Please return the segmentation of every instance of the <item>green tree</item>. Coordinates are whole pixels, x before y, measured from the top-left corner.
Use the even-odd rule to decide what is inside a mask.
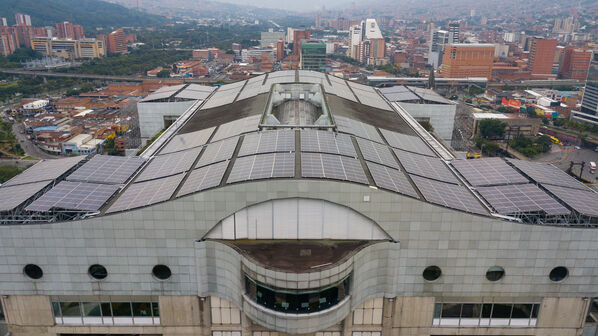
[[[157,73],[157,77],[160,78],[169,78],[170,76],[170,70],[166,69],[165,69],[163,70],[162,70]]]
[[[425,120],[421,120],[423,121],[419,121],[419,124],[425,129],[429,132],[433,132],[434,130],[434,129],[432,125],[429,121]]]
[[[479,124],[480,133],[485,139],[492,138],[499,138],[503,136],[505,132],[506,124],[497,119],[483,119]]]
[[[24,170],[22,169],[15,165],[2,165],[4,166],[0,166],[0,183],[3,183],[7,181],[18,174]]]

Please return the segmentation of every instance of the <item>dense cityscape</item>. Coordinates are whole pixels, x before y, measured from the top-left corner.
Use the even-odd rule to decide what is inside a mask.
[[[598,3],[583,0],[567,3],[545,0],[492,2],[485,0],[374,1],[370,3],[336,0],[324,5],[316,1],[264,1],[257,6],[242,0],[109,0],[0,0],[0,335],[165,335],[272,336],[292,334],[320,336],[461,335],[598,336]]]

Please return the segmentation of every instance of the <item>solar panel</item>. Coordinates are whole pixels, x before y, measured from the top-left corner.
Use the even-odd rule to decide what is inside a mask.
[[[241,90],[245,82],[246,81],[238,82],[221,86],[204,104],[201,108],[201,110],[204,110],[213,108],[233,103],[237,95]]]
[[[227,168],[229,160],[206,166],[193,170],[177,194],[179,197],[184,195],[218,186],[221,182]]]
[[[113,184],[124,184],[139,168],[143,164],[144,160],[139,157],[127,157],[100,155],[95,155],[93,158],[67,177],[67,180],[74,181]]]
[[[80,182],[63,181],[34,201],[24,209],[28,211],[39,211],[44,212],[53,209],[59,209],[85,211],[97,211],[105,204],[120,187],[119,185],[99,184]]]
[[[309,153],[301,152],[301,161],[302,177],[326,178],[350,181],[364,184],[368,184],[368,180],[358,159],[337,155],[317,153]]]
[[[222,161],[229,160],[232,156],[236,147],[239,137],[233,137],[235,138],[230,138],[220,141],[211,143],[207,145],[200,158],[196,166],[199,167]]]
[[[353,89],[353,92],[362,104],[370,106],[381,109],[392,111],[392,109],[378,94],[373,87],[368,86],[355,83],[351,82],[348,82],[349,86]]]
[[[364,159],[367,161],[375,162],[398,169],[399,166],[392,154],[390,148],[384,145],[360,138],[357,138],[357,141]]]
[[[418,198],[417,194],[405,175],[399,170],[371,162],[367,162],[367,165],[376,185],[380,188],[404,194]]]
[[[7,211],[12,210],[19,206],[42,190],[49,185],[53,181],[40,181],[42,182],[37,182],[21,185],[2,187],[0,187],[0,211]]]
[[[261,117],[261,115],[254,115],[244,118],[235,120],[225,124],[220,125],[213,138],[212,142],[218,141],[226,138],[234,136],[253,131],[257,131]]]
[[[139,175],[135,182],[137,182],[159,178],[184,172],[190,169],[202,148],[189,149],[189,150],[162,155],[154,157],[152,160]]]
[[[470,192],[467,188],[457,185],[433,180],[413,175],[410,175],[413,181],[424,197],[427,201],[436,204],[455,209],[478,214],[488,214],[488,212]]]
[[[533,184],[520,184],[516,185],[508,185],[485,187],[476,188],[482,196],[499,214],[506,215],[515,215],[523,213],[528,213],[543,212],[549,215],[565,215],[570,214],[570,211],[535,185]]]
[[[441,159],[426,156],[403,151],[396,149],[394,151],[402,165],[408,173],[423,176],[432,179],[457,184],[459,183],[457,179]]]
[[[85,159],[85,156],[76,156],[67,158],[46,160],[40,161],[20,174],[14,177],[3,184],[3,186],[19,185],[21,184],[52,180],[56,179],[63,175],[78,164]]]
[[[336,77],[332,75],[328,76],[332,86],[324,85],[324,90],[328,93],[333,94],[339,97],[356,102],[357,100],[352,92],[347,85],[345,80]]]
[[[566,187],[546,184],[542,184],[543,187],[577,212],[583,215],[594,217],[598,217],[598,195],[594,192],[587,188],[585,190],[579,189],[574,189]]]
[[[295,153],[270,153],[266,154],[262,154],[242,157],[236,159],[229,177],[226,183],[232,183],[241,181],[282,177],[293,177],[295,169]]]
[[[238,156],[254,155],[256,154],[278,152],[290,152],[295,151],[295,131],[291,130],[271,130],[247,134],[245,136],[240,150]]]
[[[306,152],[320,152],[324,153],[346,155],[346,156],[357,157],[355,149],[349,135],[329,131],[311,130],[300,130],[301,144],[301,151]]]
[[[584,190],[588,188],[577,181],[577,180],[555,166],[549,164],[524,161],[513,159],[507,159],[509,163],[510,163],[534,180],[539,183],[543,183]]]
[[[182,134],[177,135],[172,138],[164,148],[160,151],[160,155],[170,153],[201,146],[207,143],[215,128],[215,127],[209,128],[193,132]]]
[[[132,209],[157,203],[170,199],[173,194],[185,175],[186,174],[179,174],[145,182],[131,184],[120,196],[108,210],[107,213]]]
[[[416,136],[412,136],[391,131],[383,129],[380,129],[384,137],[390,145],[390,146],[412,152],[425,155],[432,156],[436,156],[434,153],[426,144],[422,139]]]
[[[397,101],[406,101],[419,100],[420,98],[404,86],[400,85],[391,87],[384,88],[380,88],[379,91],[390,101],[396,102]]]
[[[381,137],[375,127],[371,125],[355,120],[346,117],[340,116],[335,116],[335,120],[338,130],[342,132],[353,134],[357,136],[381,143],[384,143]]]
[[[469,160],[453,160],[451,163],[464,178],[473,186],[484,186],[521,183],[528,183],[529,181],[522,175],[500,158],[479,158],[481,159]]]

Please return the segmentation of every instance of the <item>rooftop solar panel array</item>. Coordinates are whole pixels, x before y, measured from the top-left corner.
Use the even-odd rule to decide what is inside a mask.
[[[213,138],[211,141],[213,142],[221,140],[230,137],[253,131],[257,131],[261,119],[261,115],[254,115],[244,118],[235,120],[225,124],[220,125]]]
[[[470,193],[468,189],[462,186],[433,180],[417,176],[411,175],[413,181],[424,197],[427,201],[433,203],[447,207],[472,213],[488,215],[487,210],[483,207],[475,197]]]
[[[204,110],[213,108],[233,103],[235,99],[245,83],[245,81],[241,81],[231,84],[223,85],[207,100],[201,108],[201,110]]]
[[[214,87],[195,84],[191,84],[175,96],[176,98],[191,99],[205,100],[216,88]]]
[[[358,159],[338,155],[315,153],[309,153],[301,152],[301,165],[302,177],[326,178],[349,181],[364,184],[368,184],[368,180]]]
[[[409,89],[422,98],[422,99],[436,103],[445,104],[453,104],[453,102],[443,97],[434,91],[432,90],[422,88],[414,87],[409,87]]]
[[[185,175],[186,174],[178,174],[172,176],[144,182],[131,184],[120,196],[108,210],[109,213],[118,211],[127,210],[149,205],[168,200],[173,194]]]
[[[387,130],[383,129],[380,129],[384,137],[392,147],[397,148],[416,153],[431,156],[436,156],[434,153],[426,144],[422,139],[416,136],[412,136]]]
[[[473,186],[486,186],[506,184],[527,183],[530,181],[509,165],[502,158],[479,158],[481,159],[469,160],[453,160],[451,163],[464,178]]]
[[[389,147],[385,145],[381,144],[366,139],[358,138],[357,137],[357,141],[364,159],[368,161],[374,162],[398,169],[399,166],[394,157]]]
[[[594,217],[598,217],[598,195],[594,192],[584,186],[585,190],[569,188],[561,186],[542,184],[542,186],[555,196],[577,212],[583,215]]]
[[[203,166],[222,161],[229,160],[232,156],[237,145],[239,137],[230,138],[216,142],[211,143],[207,145],[202,154],[197,164],[197,168]]]
[[[177,196],[181,196],[215,187],[220,184],[230,161],[226,161],[206,166],[193,170],[179,191]]]
[[[570,214],[570,211],[535,185],[533,184],[519,184],[515,185],[508,185],[485,187],[480,187],[476,189],[482,196],[499,214],[506,215],[513,215],[525,213],[530,213],[543,212],[549,215],[565,215]]]
[[[295,150],[295,130],[280,130],[264,131],[245,135],[241,148],[239,152],[238,156],[242,156],[266,153],[281,152],[291,152]]]
[[[404,168],[408,173],[426,177],[427,178],[457,184],[460,183],[451,171],[441,159],[412,153],[396,149],[394,151]]]
[[[295,167],[295,153],[270,153],[266,154],[262,154],[242,157],[237,158],[227,181],[227,183],[231,183],[249,180],[272,178],[294,177]]]
[[[392,111],[392,108],[388,104],[372,87],[351,82],[348,82],[350,87],[352,88],[355,95],[362,104],[385,110]]]
[[[269,89],[273,84],[284,83],[293,83],[296,81],[295,78],[295,71],[293,70],[288,70],[286,71],[279,71],[271,73],[269,73],[266,81],[265,84],[268,88]]]
[[[47,160],[40,161],[20,174],[14,177],[3,184],[3,186],[9,186],[30,183],[42,181],[53,180],[63,175],[78,164],[85,159],[85,156],[76,156],[67,158]]]
[[[401,85],[396,86],[384,88],[380,88],[379,90],[388,100],[392,102],[413,101],[419,101],[420,97],[416,95],[407,88]]]
[[[418,198],[416,191],[415,191],[405,175],[399,170],[371,162],[367,162],[367,165],[376,185],[380,188],[396,192]]]
[[[311,130],[300,130],[301,146],[301,151],[306,152],[319,152],[324,153],[346,155],[346,156],[357,157],[355,149],[349,135],[329,131]]]
[[[0,187],[0,211],[8,211],[12,210],[16,208],[35,195],[49,185],[53,181],[42,181],[40,182],[28,183],[28,184],[12,186],[4,186]]]
[[[135,182],[137,182],[154,179],[176,174],[187,171],[190,169],[201,150],[201,148],[194,148],[188,150],[154,157],[152,160],[139,175]]]
[[[125,157],[102,155],[95,155],[93,158],[67,177],[67,180],[72,181],[88,182],[110,184],[123,184],[140,168],[144,161],[141,157]]]
[[[341,79],[331,75],[327,77],[330,79],[331,86],[324,85],[324,89],[326,93],[332,94],[345,99],[355,102],[357,102],[357,100],[352,92],[347,85],[345,81]]]
[[[207,143],[210,137],[216,128],[214,127],[209,128],[193,132],[182,134],[177,135],[172,138],[164,148],[160,151],[160,155],[184,150],[192,148],[201,146]]]
[[[380,135],[374,126],[356,120],[341,116],[335,116],[335,120],[338,130],[342,132],[353,134],[357,136],[381,143],[384,143]]]
[[[532,162],[513,159],[507,159],[510,163],[534,180],[539,183],[543,183],[585,190],[587,188],[565,172],[550,164]]]
[[[239,95],[236,101],[241,101],[241,100],[253,97],[260,94],[268,92],[270,88],[262,84],[265,77],[265,75],[260,76],[254,77],[248,80],[247,79],[247,83]]]
[[[46,212],[52,209],[61,209],[79,211],[97,211],[105,204],[120,187],[119,185],[99,184],[79,182],[63,181],[34,201],[26,207],[26,211],[37,211]]]

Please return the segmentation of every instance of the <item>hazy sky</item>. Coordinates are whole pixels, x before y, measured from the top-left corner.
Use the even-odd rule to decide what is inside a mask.
[[[330,9],[334,9],[336,7],[349,6],[352,1],[350,0],[329,0],[325,1],[319,0],[216,0],[220,2],[226,2],[244,5],[252,5],[252,6],[292,10],[295,11],[312,11],[321,9],[323,5]]]

